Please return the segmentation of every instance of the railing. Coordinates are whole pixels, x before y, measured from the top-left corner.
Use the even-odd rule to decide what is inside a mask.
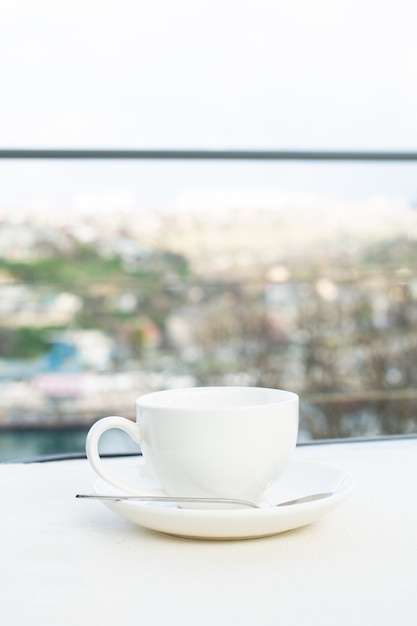
[[[417,162],[417,151],[378,151],[366,150],[360,151],[336,150],[212,150],[186,149],[182,150],[158,149],[141,150],[129,149],[0,149],[0,159],[97,159],[148,160],[251,160],[284,161],[353,161],[392,162]]]

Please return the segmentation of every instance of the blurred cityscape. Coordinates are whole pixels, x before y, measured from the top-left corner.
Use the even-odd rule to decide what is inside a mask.
[[[217,384],[256,385],[289,389],[301,394],[301,439],[416,432],[417,334],[417,210],[407,203],[381,198],[349,201],[308,194],[284,194],[245,203],[239,195],[231,193],[214,197],[196,194],[183,199],[183,206],[138,212],[131,209],[42,212],[2,211],[0,215],[0,430],[87,427],[103,415],[118,414],[134,418],[134,399],[143,393],[162,388]]]

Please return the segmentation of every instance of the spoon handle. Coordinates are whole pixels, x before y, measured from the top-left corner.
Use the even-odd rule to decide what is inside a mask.
[[[150,502],[184,503],[200,503],[229,504],[234,504],[254,508],[260,508],[256,504],[249,501],[234,499],[210,497],[190,497],[180,496],[176,497],[170,496],[157,496],[113,495],[89,494],[77,494],[75,498],[96,499],[107,501],[127,501]]]
[[[265,508],[248,501],[235,499],[221,498],[176,497],[168,496],[152,496],[118,495],[84,494],[77,494],[75,498],[92,499],[98,499],[104,501],[127,501],[150,502],[185,503],[203,503],[226,504],[232,504],[244,506],[251,508]],[[271,508],[300,504],[325,498],[332,496],[334,492],[324,492],[309,495],[271,505]]]

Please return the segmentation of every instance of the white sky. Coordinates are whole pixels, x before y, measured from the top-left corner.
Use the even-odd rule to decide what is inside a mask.
[[[0,0],[0,147],[262,148],[281,149],[417,149],[417,2],[411,0]],[[35,207],[78,202],[82,197],[129,197],[132,204],[149,204],[179,195],[190,185],[200,189],[214,184],[226,187],[297,186],[313,192],[336,192],[339,184],[351,193],[393,193],[417,199],[417,164],[396,166],[322,166],[311,164],[210,164],[76,163],[0,162],[0,207],[31,203]]]
[[[417,149],[417,71],[417,5],[414,0],[111,0],[0,0],[0,145],[22,147],[224,147]]]

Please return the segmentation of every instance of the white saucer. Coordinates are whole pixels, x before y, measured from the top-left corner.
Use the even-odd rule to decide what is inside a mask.
[[[283,507],[268,507],[256,509],[181,509],[176,504],[144,503],[133,501],[102,501],[106,506],[125,518],[144,527],[169,534],[185,537],[207,539],[241,539],[261,537],[288,531],[314,522],[334,508],[347,498],[353,490],[354,484],[352,477],[340,469],[315,463],[294,460],[267,496],[271,502],[280,502],[316,493],[333,492],[331,496],[319,500]],[[150,475],[142,458],[135,468],[138,487],[142,487],[145,496],[147,489],[157,490],[159,486]],[[122,493],[99,478],[94,485],[94,491],[99,494],[116,495]],[[138,482],[137,472],[140,477]]]

